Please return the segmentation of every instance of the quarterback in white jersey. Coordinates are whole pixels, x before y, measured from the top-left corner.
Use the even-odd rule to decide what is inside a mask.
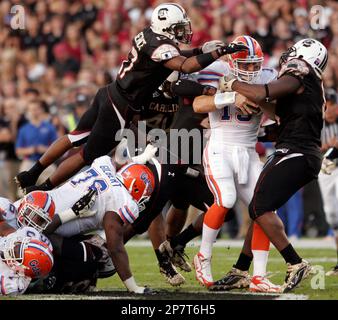
[[[255,149],[257,138],[263,112],[247,114],[243,114],[237,106],[241,103],[248,103],[247,99],[233,91],[226,93],[216,93],[215,97],[203,96],[195,98],[193,105],[195,112],[208,113],[211,131],[208,143],[204,151],[203,162],[207,181],[210,189],[214,195],[215,201],[204,217],[202,240],[200,251],[194,258],[194,262],[197,280],[211,289],[214,285],[210,266],[212,246],[221,227],[228,210],[233,207],[238,197],[248,207],[253,195],[255,186],[263,166]],[[248,50],[244,52],[239,52],[228,56],[228,60],[218,60],[205,69],[199,72],[197,80],[203,84],[207,84],[219,89],[219,83],[221,78],[231,74],[239,80],[252,83],[265,84],[275,80],[278,74],[275,70],[262,68],[263,54],[259,44],[256,40],[248,36],[239,36],[233,42],[247,44]],[[254,276],[249,288],[253,291],[278,291],[279,287],[272,284],[265,278],[267,257],[269,241],[257,250],[252,246],[254,261]],[[258,229],[259,225],[254,224],[253,230]]]

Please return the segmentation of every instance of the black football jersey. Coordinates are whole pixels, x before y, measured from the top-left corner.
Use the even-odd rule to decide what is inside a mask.
[[[132,48],[128,56],[128,60],[123,61],[116,80],[116,88],[119,93],[128,103],[134,109],[139,110],[149,102],[152,98],[153,93],[173,71],[163,66],[165,62],[177,56],[181,55],[180,50],[174,41],[165,36],[154,33],[149,26],[134,37],[132,44]]]
[[[276,113],[280,118],[280,125],[278,129],[276,144],[276,148],[290,148],[306,154],[311,154],[320,157],[321,136],[321,132],[323,125],[323,108],[325,103],[325,99],[321,80],[316,76],[313,70],[304,60],[294,59],[286,63],[281,69],[280,76],[287,74],[296,77],[302,84],[305,90],[300,94],[290,94],[277,100]]]
[[[156,90],[152,95],[152,99],[145,107],[140,114],[141,120],[146,120],[147,130],[149,130],[157,128],[162,129],[168,132],[173,122],[174,116],[178,110],[179,106],[178,101],[178,97],[166,97],[161,90]]]

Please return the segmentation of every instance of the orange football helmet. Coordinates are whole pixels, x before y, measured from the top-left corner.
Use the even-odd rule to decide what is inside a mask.
[[[138,203],[139,209],[141,211],[145,209],[145,204],[150,198],[155,186],[155,179],[153,174],[149,168],[144,165],[132,163],[121,168],[117,173],[117,178],[122,182],[129,192],[135,201]]]
[[[247,82],[251,82],[261,73],[264,56],[260,44],[253,38],[244,34],[243,36],[239,36],[232,42],[237,43],[241,43],[247,46],[248,50],[244,51],[240,51],[229,55],[229,64],[231,73],[237,78],[242,81]]]
[[[21,201],[18,210],[17,223],[18,221],[19,226],[29,226],[34,228],[41,233],[51,222],[55,213],[55,204],[51,196],[47,192],[43,191],[33,191],[24,197]]]
[[[47,244],[41,241],[28,237],[10,237],[4,246],[4,248],[0,250],[0,256],[2,261],[7,264],[10,268],[19,273],[34,279],[46,276],[52,269],[54,261],[52,253]]]

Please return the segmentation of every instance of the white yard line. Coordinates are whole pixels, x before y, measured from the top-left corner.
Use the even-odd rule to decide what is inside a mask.
[[[335,245],[334,241],[317,239],[300,239],[292,243],[295,248],[308,249],[335,249]],[[214,247],[233,248],[241,248],[243,244],[243,240],[222,240],[224,239],[215,241]],[[132,240],[127,243],[127,246],[136,247],[151,247],[151,242],[148,240]],[[188,247],[194,247],[198,248],[200,245],[200,239],[195,241],[191,241],[188,245]]]

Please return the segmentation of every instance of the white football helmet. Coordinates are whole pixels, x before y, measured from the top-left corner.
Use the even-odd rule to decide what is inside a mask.
[[[307,38],[299,41],[289,48],[288,51],[282,54],[280,64],[282,64],[293,58],[298,58],[302,59],[308,63],[313,69],[318,77],[321,78],[327,64],[328,59],[328,55],[327,50],[323,44],[316,40],[311,38]]]
[[[182,43],[189,44],[191,41],[193,34],[191,28],[191,24],[185,10],[179,4],[173,3],[165,3],[160,5],[155,8],[152,14],[151,21],[151,28],[153,32],[163,35],[171,39]]]

